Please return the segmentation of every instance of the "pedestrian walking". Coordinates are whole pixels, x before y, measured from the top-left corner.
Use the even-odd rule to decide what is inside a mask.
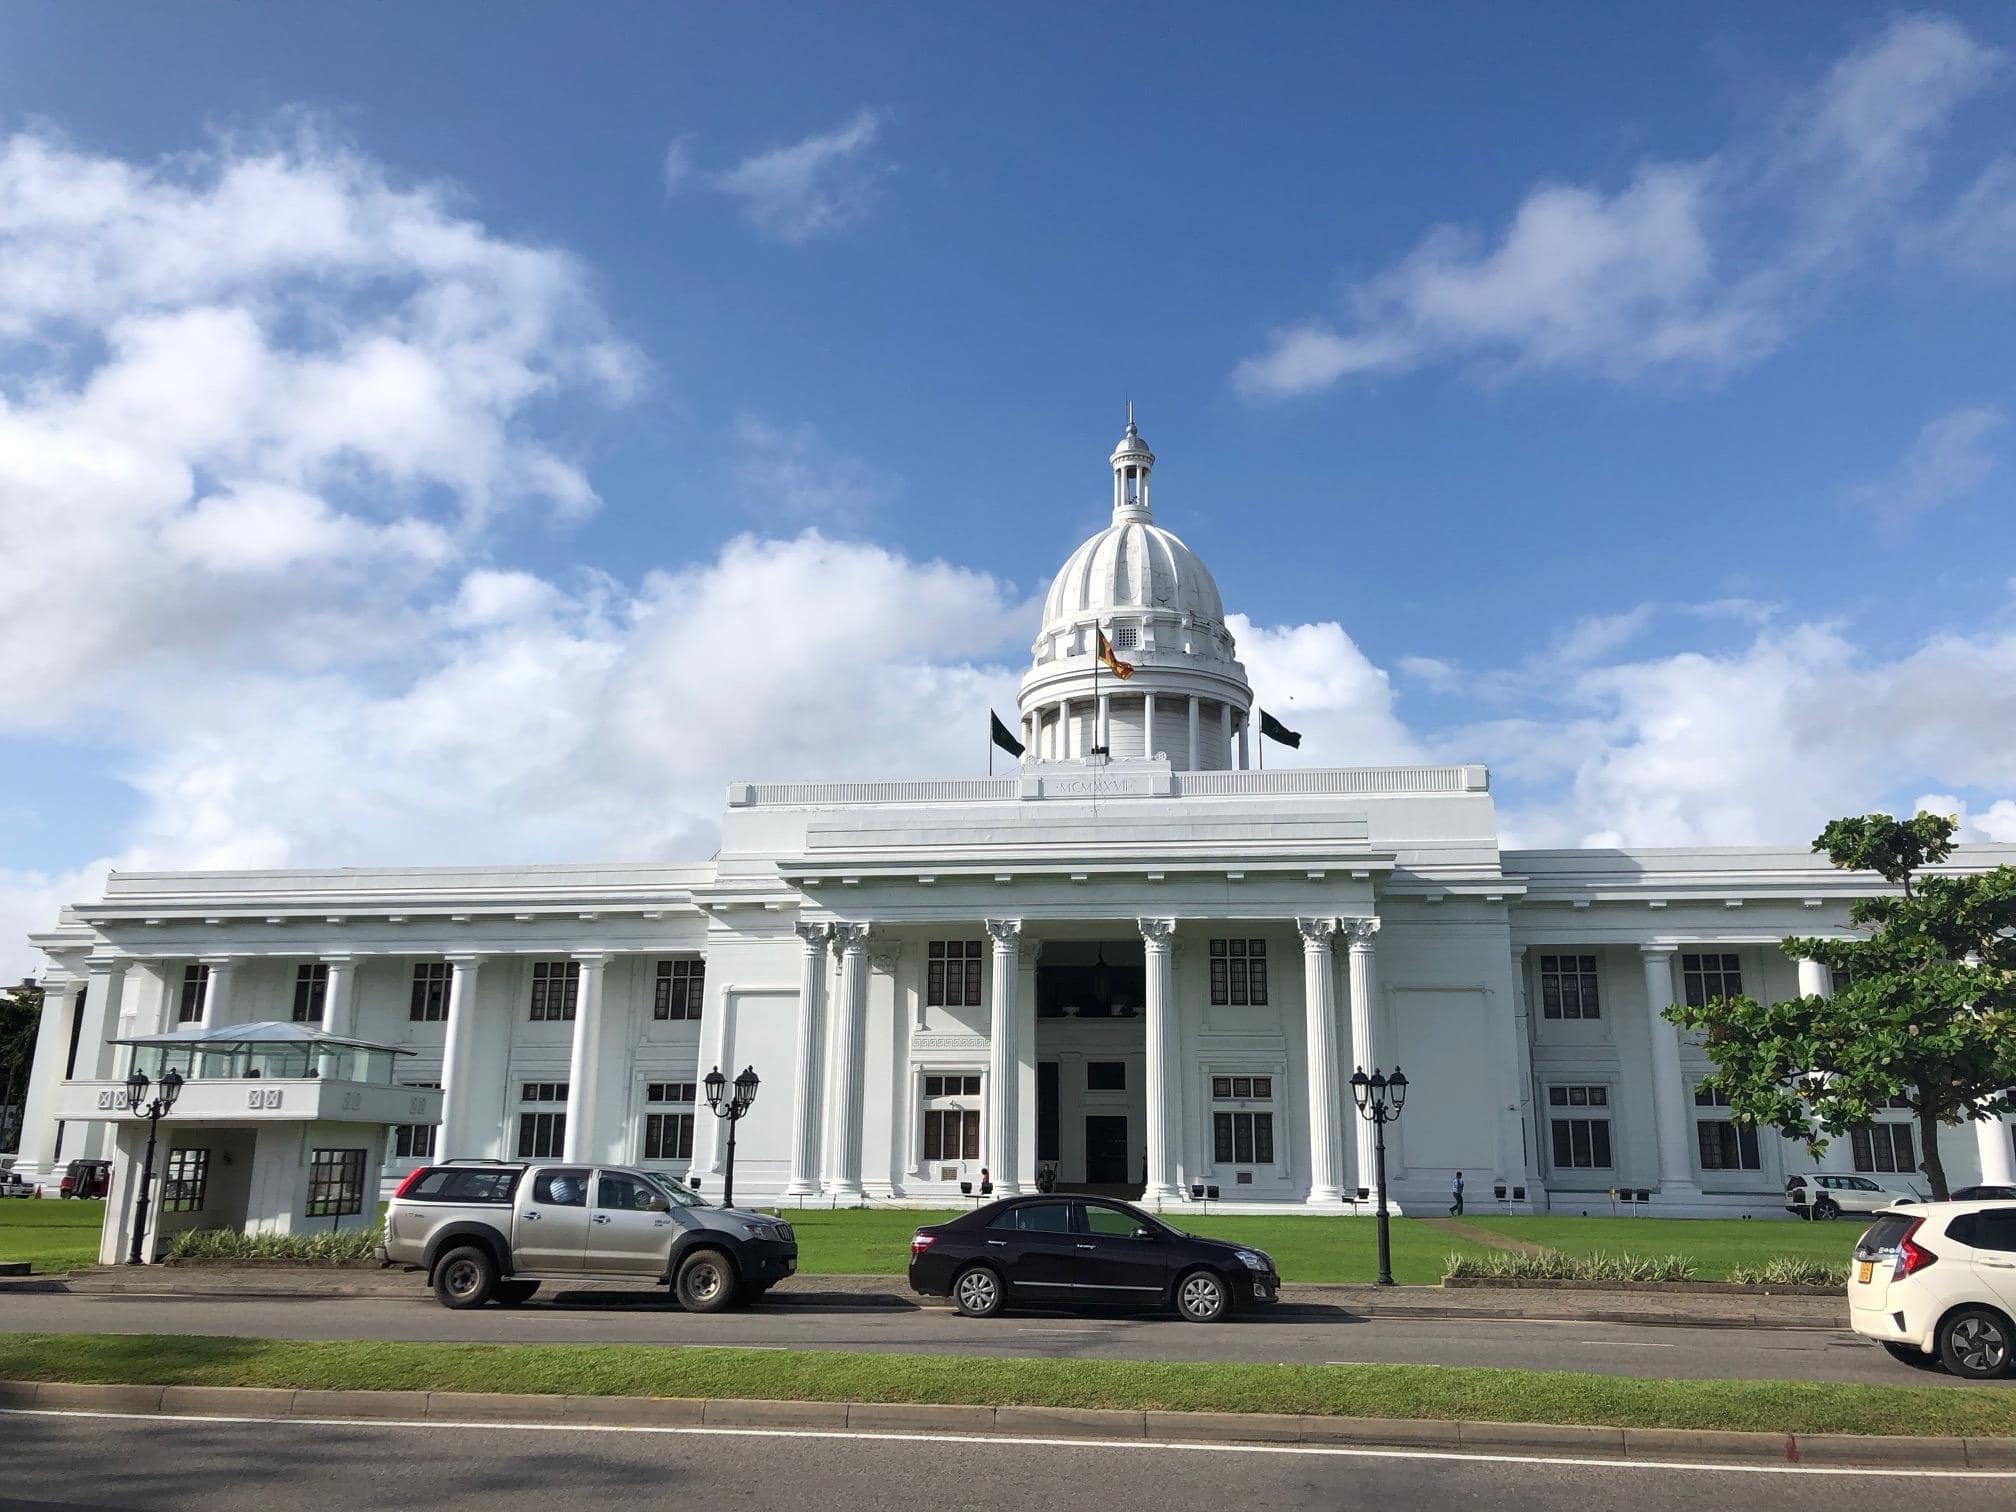
[[[1462,1216],[1464,1212],[1464,1174],[1459,1170],[1454,1175],[1451,1185],[1452,1202],[1449,1211],[1452,1216]]]

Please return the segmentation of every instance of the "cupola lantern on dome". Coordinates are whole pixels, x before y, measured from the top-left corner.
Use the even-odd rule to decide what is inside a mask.
[[[1109,458],[1113,482],[1111,522],[1073,552],[1051,583],[1019,702],[1026,761],[1096,761],[1102,748],[1118,761],[1165,756],[1177,770],[1218,770],[1245,766],[1252,695],[1211,573],[1179,537],[1154,521],[1150,505],[1150,477],[1156,458],[1137,429],[1130,402],[1125,432]],[[1134,668],[1124,683],[1099,674],[1098,636],[1106,633],[1117,657]]]
[[[1114,523],[1118,524],[1130,519],[1146,521],[1152,518],[1149,499],[1149,481],[1155,457],[1137,430],[1130,400],[1126,430],[1111,456],[1110,461],[1114,476]]]

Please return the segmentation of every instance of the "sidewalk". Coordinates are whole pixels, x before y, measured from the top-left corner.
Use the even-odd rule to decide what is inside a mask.
[[[1414,1286],[1391,1287],[1285,1284],[1279,1310],[1311,1316],[1577,1321],[1687,1327],[1757,1327],[1838,1330],[1848,1327],[1846,1302],[1842,1296],[1786,1296],[1720,1291],[1700,1295],[1619,1290]],[[267,1265],[97,1267],[55,1277],[0,1282],[0,1296],[12,1288],[90,1294],[416,1299],[429,1296],[418,1271]],[[911,1308],[947,1305],[912,1293],[901,1276],[809,1275],[781,1284],[764,1299],[764,1307],[817,1308]],[[631,1287],[599,1282],[551,1289],[573,1291],[656,1290],[645,1282]]]
[[[1873,1466],[2016,1475],[2016,1440],[1769,1433],[1250,1413],[1176,1412],[1042,1407],[701,1399],[48,1383],[0,1381],[0,1412],[86,1412],[232,1418],[428,1422],[479,1426],[568,1423],[590,1428],[684,1432],[770,1430],[963,1438],[1082,1439],[1126,1445],[1258,1444],[1398,1449],[1433,1454],[1528,1454],[1645,1462],[1798,1466],[1810,1470]]]

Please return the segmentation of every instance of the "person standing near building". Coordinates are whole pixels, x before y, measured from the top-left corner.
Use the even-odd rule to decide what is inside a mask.
[[[1462,1216],[1464,1212],[1464,1175],[1459,1169],[1454,1175],[1451,1185],[1452,1202],[1449,1211],[1452,1216]]]

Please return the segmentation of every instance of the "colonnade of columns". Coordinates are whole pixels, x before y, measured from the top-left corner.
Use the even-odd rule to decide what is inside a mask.
[[[1064,760],[1085,758],[1093,747],[1111,750],[1112,693],[1103,691],[1094,699],[1067,699],[1035,708],[1023,721],[1023,740],[1033,759]],[[1143,752],[1155,755],[1157,708],[1175,706],[1184,709],[1187,749],[1170,753],[1178,762],[1178,770],[1202,770],[1202,725],[1207,716],[1218,721],[1218,745],[1232,768],[1243,770],[1249,766],[1249,717],[1228,703],[1187,695],[1146,691],[1136,695],[1143,700]],[[1079,737],[1073,715],[1090,705],[1093,725],[1089,742]],[[1208,716],[1207,709],[1216,709],[1215,716]]]

